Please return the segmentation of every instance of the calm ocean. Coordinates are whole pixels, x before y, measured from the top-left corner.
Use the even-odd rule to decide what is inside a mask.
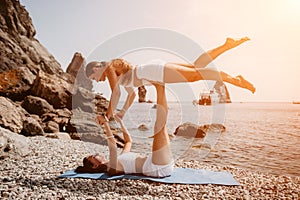
[[[230,165],[249,170],[266,172],[280,175],[300,176],[300,105],[289,103],[238,103],[222,104],[211,106],[194,106],[191,102],[179,103],[173,102],[169,104],[169,109],[167,127],[169,133],[172,134],[178,125],[187,122],[196,123],[200,125],[214,123],[223,123],[226,128],[226,132],[222,133],[210,133],[206,136],[210,139],[210,144],[215,144],[204,152],[196,147],[204,141],[199,140],[177,137],[171,141],[172,152],[175,159],[194,160],[217,165]],[[142,103],[134,103],[124,120],[127,127],[133,138],[134,142],[133,151],[147,154],[151,149],[152,139],[147,138],[153,134],[153,127],[156,109],[152,108],[154,104]],[[151,129],[148,131],[140,131],[136,128],[142,124],[146,125]]]

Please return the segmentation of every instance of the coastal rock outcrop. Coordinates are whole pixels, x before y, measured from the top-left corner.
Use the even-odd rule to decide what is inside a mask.
[[[189,122],[187,122],[178,126],[173,134],[177,136],[191,137],[194,138],[204,138],[209,131],[216,131],[225,132],[226,130],[225,126],[221,124],[208,124],[200,126]]]
[[[142,131],[146,131],[150,129],[149,126],[148,126],[145,124],[141,124],[138,126],[138,130]]]
[[[79,108],[83,111],[91,113],[94,112],[95,108],[95,103],[94,98],[95,100],[95,94],[90,91],[86,89],[81,87],[77,87],[72,96],[72,109],[76,109]],[[99,106],[102,106],[101,102],[100,104],[99,102]]]
[[[26,136],[45,135],[52,133],[66,132],[71,135],[75,135],[80,136],[80,132],[87,129],[92,133],[92,127],[97,127],[100,131],[96,132],[104,135],[102,127],[96,125],[90,126],[92,124],[78,122],[74,119],[79,119],[87,113],[97,114],[105,112],[108,106],[108,101],[99,94],[95,95],[92,91],[92,81],[87,78],[83,72],[84,58],[80,53],[75,53],[73,58],[68,67],[67,72],[63,71],[60,65],[55,59],[39,41],[34,38],[36,32],[28,13],[18,0],[13,1],[9,0],[1,0],[0,3],[0,105],[0,126],[12,132]],[[75,116],[73,120],[73,111],[77,109],[81,110],[80,116]],[[88,120],[94,122],[94,117]]]
[[[83,65],[84,61],[84,57],[80,54],[82,53],[76,52],[73,56],[73,57],[70,63],[67,68],[66,72],[73,76],[74,77],[76,77],[80,68]]]
[[[73,85],[67,81],[55,75],[47,74],[44,72],[40,71],[37,76],[33,84],[31,92],[34,96],[37,96],[42,98],[48,101],[54,108],[58,109],[65,108],[72,109],[72,105],[71,102]]]
[[[0,67],[1,65],[0,72],[1,72],[17,68],[22,66],[26,66],[33,74],[37,74],[38,71],[44,71],[50,74],[62,74],[63,72],[59,64],[52,55],[48,52],[46,48],[41,45],[38,40],[34,38],[36,31],[33,25],[28,13],[25,8],[21,5],[19,1],[1,0],[0,5],[1,9],[0,14]]]
[[[191,137],[198,138],[204,138],[206,134],[198,125],[191,123],[188,122],[183,124],[179,126],[178,126],[173,134],[177,136]]]
[[[83,67],[86,63],[85,64],[85,59],[82,55],[81,53],[77,52],[73,55],[73,57],[70,63],[67,68],[66,72],[75,78],[75,83],[76,87],[82,87],[90,91],[93,87],[92,82],[91,80],[87,78],[84,72],[84,67]]]
[[[22,135],[28,136],[43,135],[44,133],[43,129],[39,120],[38,116],[32,115],[32,116],[24,109],[18,104],[15,103],[11,100],[7,98],[3,97],[0,96],[0,126],[9,130],[15,133],[24,134]]]
[[[21,105],[25,110],[31,114],[35,114],[39,116],[40,116],[46,113],[51,112],[55,112],[53,106],[49,104],[46,100],[39,97],[37,97],[29,95],[30,96],[26,96]]]
[[[36,77],[28,68],[24,67],[21,67],[13,69],[2,72],[0,72],[0,95],[3,96],[8,97],[11,99],[16,100],[20,100],[22,99],[29,94],[34,81]]]
[[[44,135],[44,131],[42,127],[38,121],[31,117],[27,117],[23,122],[23,129],[21,133],[22,134],[25,136],[31,136]]]

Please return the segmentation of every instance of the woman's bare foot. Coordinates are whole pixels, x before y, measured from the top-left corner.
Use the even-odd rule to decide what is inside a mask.
[[[243,37],[243,38],[235,40],[236,39],[231,38],[227,38],[225,43],[224,45],[229,49],[233,48],[249,40],[251,40],[247,37]]]
[[[238,78],[240,82],[240,86],[251,91],[253,93],[255,93],[256,89],[253,85],[254,84],[252,84],[248,81],[244,79],[241,75],[236,76],[237,80]]]

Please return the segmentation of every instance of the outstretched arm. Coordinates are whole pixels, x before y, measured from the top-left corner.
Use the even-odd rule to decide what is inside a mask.
[[[105,128],[106,138],[107,136],[107,141],[109,149],[109,169],[108,171],[109,175],[113,175],[117,174],[117,161],[118,163],[117,154],[117,147],[115,139],[113,134],[111,131],[108,121],[109,121],[106,116],[97,116],[97,122],[101,125],[103,124]]]
[[[132,104],[134,100],[136,95],[134,89],[131,87],[125,87],[125,91],[126,90],[128,95],[127,96],[126,100],[121,111],[120,111],[116,114],[120,119],[124,119],[123,118],[126,112],[130,107]]]
[[[120,91],[120,87],[118,83],[117,76],[114,70],[110,68],[108,68],[107,75],[109,82],[111,90],[112,91],[110,99],[109,104],[106,115],[108,118],[108,119],[113,116],[113,114],[119,102],[120,97],[121,93]]]
[[[118,121],[121,126],[123,134],[124,140],[125,143],[123,148],[122,153],[130,152],[132,145],[132,140],[130,135],[122,120],[119,116],[115,115],[114,116],[117,121]]]

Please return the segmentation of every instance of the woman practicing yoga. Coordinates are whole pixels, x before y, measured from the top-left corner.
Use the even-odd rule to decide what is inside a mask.
[[[126,61],[122,59],[115,59],[110,62],[90,62],[86,68],[86,74],[90,79],[98,81],[103,81],[108,78],[112,92],[106,116],[97,116],[97,120],[99,124],[104,124],[106,132],[110,154],[108,163],[103,156],[99,155],[89,157],[84,160],[86,166],[91,166],[92,169],[104,169],[111,175],[122,173],[140,173],[148,176],[159,177],[163,177],[171,175],[174,163],[171,155],[169,136],[166,130],[166,126],[168,111],[167,102],[165,92],[165,83],[192,82],[202,80],[212,80],[228,82],[239,87],[247,89],[254,93],[255,89],[253,85],[247,81],[241,76],[233,77],[223,72],[219,72],[212,69],[205,68],[211,61],[224,52],[241,44],[250,39],[246,38],[235,40],[228,37],[225,44],[203,54],[193,64],[188,64],[168,63],[160,61],[134,67]],[[151,84],[156,88],[157,96],[156,119],[154,127],[154,132],[152,150],[152,154],[146,157],[141,157],[136,154],[129,152],[131,148],[131,139],[122,121],[123,116],[133,102],[135,95],[133,88],[141,86],[147,84]],[[122,154],[118,157],[116,144],[109,126],[108,119],[113,116],[120,122],[123,129],[125,144]],[[120,112],[115,113],[116,107],[119,101],[120,95],[120,85],[124,86],[128,94],[125,104]]]
[[[127,130],[122,121],[118,116],[114,116],[116,120],[120,123],[122,130],[125,143],[122,152],[118,157],[117,146],[114,137],[112,133],[106,116],[98,116],[97,120],[100,125],[104,124],[109,150],[109,160],[106,160],[104,155],[100,154],[97,154],[84,158],[83,162],[83,166],[79,166],[75,171],[80,173],[94,173],[107,172],[110,176],[122,174],[142,174],[147,176],[156,177],[163,177],[170,176],[173,170],[174,166],[170,149],[168,135],[164,127],[159,130],[154,139],[153,142],[152,154],[145,156],[141,156],[136,153],[130,152],[132,144],[132,141],[130,135]],[[163,118],[162,121],[166,121],[166,101],[163,101],[159,104],[163,106],[158,109],[159,110],[157,114]],[[160,86],[159,93],[160,99],[165,99],[165,95],[163,86]]]
[[[253,94],[255,91],[255,87],[241,76],[233,77],[223,72],[208,68],[204,68],[217,57],[226,51],[235,47],[250,39],[246,37],[238,40],[235,40],[231,38],[227,38],[224,44],[199,56],[193,64],[171,63],[169,62],[157,61],[137,66],[133,66],[123,59],[114,59],[109,62],[102,62],[94,61],[89,63],[86,67],[86,74],[88,78],[98,81],[105,81],[106,77],[108,78],[112,93],[106,115],[109,119],[114,113],[120,97],[120,85],[124,86],[128,94],[127,98],[120,112],[116,113],[122,119],[126,112],[133,102],[135,95],[133,87],[137,87],[148,84],[157,85],[163,85],[167,83],[192,82],[202,80],[213,80],[226,82],[242,88],[249,89]]]

